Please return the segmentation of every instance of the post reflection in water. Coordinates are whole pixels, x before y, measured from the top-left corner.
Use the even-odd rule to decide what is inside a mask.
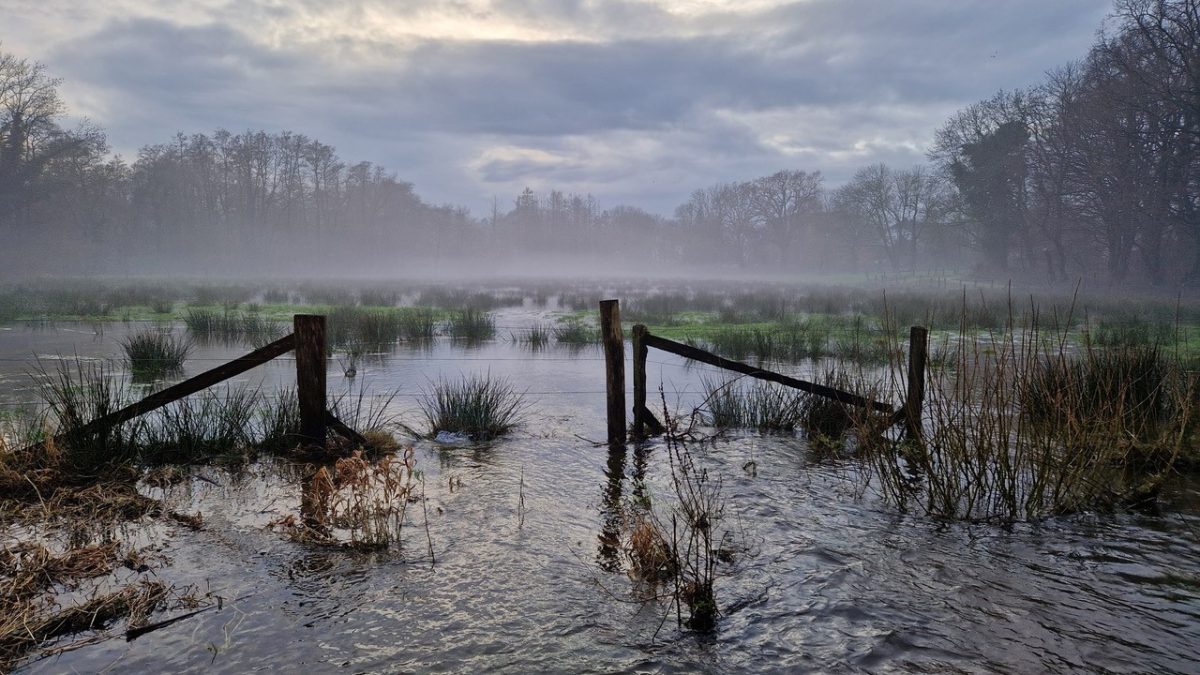
[[[602,489],[603,496],[601,508],[602,524],[598,539],[598,553],[597,560],[602,569],[609,572],[619,572],[622,568],[620,557],[623,510],[622,506],[627,450],[622,445],[614,445],[609,447],[609,454],[605,472],[605,482]],[[632,496],[639,500],[645,499],[644,484],[647,458],[650,452],[650,447],[642,442],[634,447],[633,460],[633,472],[631,478]]]

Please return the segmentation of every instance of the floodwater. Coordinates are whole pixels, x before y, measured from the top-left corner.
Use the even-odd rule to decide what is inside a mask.
[[[345,379],[335,358],[330,367],[330,391],[398,392],[391,404],[404,422],[420,427],[415,398],[436,377],[485,372],[510,378],[533,402],[526,426],[510,437],[485,446],[417,442],[417,465],[425,477],[433,560],[429,556],[419,508],[399,553],[348,553],[305,547],[266,527],[271,520],[299,511],[299,472],[274,459],[235,471],[206,466],[167,494],[177,510],[202,513],[207,527],[194,531],[158,524],[128,533],[135,540],[158,543],[169,562],[154,571],[158,579],[221,596],[222,606],[128,642],[120,635],[24,666],[30,672],[485,672],[1200,672],[1200,520],[1194,486],[1182,486],[1162,514],[1084,515],[1010,527],[941,523],[895,512],[862,485],[853,463],[816,460],[799,437],[734,436],[690,448],[698,463],[720,478],[727,508],[721,527],[731,531],[740,548],[732,563],[721,565],[715,591],[722,615],[712,635],[680,630],[664,603],[641,603],[606,535],[615,505],[629,499],[638,476],[654,502],[666,509],[671,491],[666,449],[657,442],[616,455],[587,441],[604,437],[603,361],[597,349],[530,351],[501,338],[476,349],[440,341],[428,349],[407,349],[359,363],[355,379]],[[116,358],[126,325],[0,328],[0,402],[8,406],[37,399],[28,383],[34,357]],[[683,410],[695,405],[700,373],[667,354],[651,353],[650,382],[663,384],[668,403]],[[282,360],[245,375],[243,383],[270,391],[292,380],[292,363]],[[193,374],[248,349],[210,346],[195,350],[187,370]],[[500,324],[522,326],[529,316],[509,312]]]

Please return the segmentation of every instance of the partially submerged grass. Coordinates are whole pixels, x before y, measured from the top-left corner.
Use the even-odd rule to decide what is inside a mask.
[[[136,378],[157,378],[182,372],[185,361],[192,347],[191,341],[185,337],[181,337],[168,330],[153,329],[138,332],[127,336],[121,343],[129,370]]]
[[[959,335],[959,349],[945,362],[930,362],[927,371],[927,397],[921,420],[922,438],[891,442],[879,434],[881,426],[874,416],[859,414],[855,433],[885,497],[903,509],[916,508],[936,517],[996,521],[1034,520],[1048,515],[1098,509],[1104,510],[1153,501],[1166,480],[1195,453],[1196,381],[1152,345],[1075,353],[1065,332],[1043,334],[1035,315],[1028,320],[1011,320],[1005,330],[987,336]],[[901,362],[894,362],[891,373],[903,373]],[[897,389],[902,378],[891,378]]]
[[[431,436],[444,432],[464,434],[475,440],[485,440],[506,434],[523,421],[528,405],[523,395],[505,378],[493,378],[490,374],[466,376],[458,380],[441,379],[431,384],[431,390],[420,399],[420,406],[426,418]]]
[[[300,519],[288,516],[274,523],[295,540],[305,543],[360,549],[384,549],[401,546],[408,504],[422,498],[417,489],[419,484],[412,447],[405,447],[399,455],[388,454],[377,460],[370,460],[359,451],[346,458],[338,459],[332,467],[320,467],[304,480]]]
[[[54,372],[42,371],[38,377],[47,413],[22,426],[22,435],[40,440],[54,434],[58,442],[53,445],[72,474],[82,478],[98,476],[114,469],[165,463],[197,463],[218,460],[246,460],[258,451],[281,452],[298,446],[299,411],[294,390],[284,387],[273,395],[248,387],[232,387],[205,390],[169,404],[160,409],[127,422],[93,430],[87,424],[137,400],[139,392],[126,381],[107,372],[99,362],[62,362]],[[369,395],[362,384],[356,393],[347,391],[329,400],[329,408],[337,418],[362,433],[373,432],[378,440],[390,433],[394,417],[390,411],[391,395]]]
[[[706,422],[719,429],[756,429],[762,431],[794,431],[801,423],[803,418],[804,400],[801,392],[768,382],[738,378],[719,381],[704,376],[702,381],[705,394]]]
[[[453,339],[471,343],[476,343],[491,339],[495,336],[496,328],[494,317],[488,312],[477,309],[469,308],[451,313],[450,317],[447,323],[447,332]]]
[[[242,312],[227,307],[219,311],[206,308],[188,308],[184,316],[184,322],[189,332],[198,339],[228,342],[244,342],[256,348],[263,346],[284,336],[287,332],[287,326],[282,322],[267,318],[256,312]]]
[[[553,327],[553,335],[556,343],[571,346],[578,346],[600,344],[600,334],[598,329],[579,320],[566,320]]]
[[[366,436],[390,436],[392,430],[396,425],[397,417],[392,408],[392,404],[396,396],[395,392],[387,394],[370,394],[365,383],[361,383],[356,391],[346,390],[333,397],[329,402],[329,410],[342,422]]]
[[[883,364],[888,360],[886,346],[888,341],[884,329],[858,315],[843,317],[825,316],[790,317],[777,322],[737,325],[726,323],[700,323],[685,327],[665,329],[665,336],[683,340],[689,344],[737,361],[776,362],[793,363],[830,358],[866,364]]]
[[[855,413],[851,405],[826,397],[813,394],[808,394],[803,397],[800,412],[801,424],[811,442],[817,443],[826,448],[840,446],[844,438],[854,425]],[[832,366],[825,370],[817,382],[829,387],[859,395],[869,400],[876,400],[875,387],[867,385],[864,378],[853,376],[842,367]]]
[[[101,363],[78,360],[73,363],[61,360],[53,373],[43,368],[36,376],[40,385],[39,393],[46,405],[49,421],[60,437],[65,461],[77,475],[92,476],[114,466],[126,465],[134,461],[138,453],[137,439],[144,423],[140,418],[129,423],[107,427],[94,431],[87,428],[88,423],[117,411],[135,400],[135,395],[126,381],[107,371]]]
[[[399,321],[401,333],[403,339],[414,342],[433,340],[436,333],[437,315],[431,308],[415,307],[401,313]]]
[[[182,464],[207,461],[217,457],[229,457],[245,453],[256,446],[258,440],[254,436],[254,418],[261,401],[258,390],[242,387],[236,388],[228,387],[223,390],[207,390],[180,400],[165,407],[156,414],[147,418],[137,442],[140,461],[147,464],[178,463]]]
[[[540,323],[536,323],[529,328],[525,330],[517,332],[510,332],[510,338],[513,343],[521,345],[531,350],[536,351],[546,348],[549,344],[551,339],[551,331]]]

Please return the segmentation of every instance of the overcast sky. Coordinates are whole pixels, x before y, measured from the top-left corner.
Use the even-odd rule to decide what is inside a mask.
[[[1084,55],[1111,8],[1109,0],[804,0],[789,3],[764,0],[453,0],[193,0],[187,3],[134,0],[0,0],[0,48],[43,62],[63,80],[62,93],[75,116],[86,116],[106,129],[114,149],[132,159],[140,145],[165,141],[177,131],[293,130],[335,145],[344,161],[376,161],[412,183],[427,201],[462,204],[483,215],[495,194],[507,206],[523,187],[593,193],[605,207],[625,202],[667,215],[694,189],[722,181],[744,180],[785,168],[822,171],[831,187],[844,181],[860,166],[880,161],[903,167],[921,162],[934,130],[954,111],[997,91],[1035,84],[1046,70]]]

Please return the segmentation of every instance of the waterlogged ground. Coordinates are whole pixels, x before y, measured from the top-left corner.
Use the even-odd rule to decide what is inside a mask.
[[[170,562],[154,571],[158,579],[221,596],[222,606],[126,643],[122,635],[25,666],[29,672],[239,672],[301,669],[306,672],[613,672],[919,671],[948,672],[1197,672],[1200,668],[1200,518],[1194,486],[1179,486],[1174,509],[1160,515],[1082,516],[1008,528],[947,524],[896,514],[862,485],[853,463],[820,461],[796,438],[744,436],[694,446],[697,461],[721,478],[727,505],[723,527],[733,531],[741,551],[715,586],[722,616],[712,636],[680,631],[664,605],[639,603],[609,534],[614,506],[631,497],[635,476],[644,477],[651,499],[665,508],[670,491],[666,449],[656,443],[616,456],[586,441],[604,436],[603,363],[595,349],[531,351],[501,339],[471,350],[443,342],[362,362],[353,382],[331,363],[331,391],[399,392],[391,403],[404,422],[419,427],[414,398],[433,378],[481,372],[512,378],[533,403],[527,425],[514,436],[486,447],[418,442],[417,463],[425,478],[432,561],[418,505],[400,553],[355,554],[304,547],[267,528],[270,521],[299,510],[299,471],[279,461],[265,461],[237,471],[205,467],[166,494],[179,511],[202,512],[207,526],[199,532],[157,524],[120,533],[135,542],[158,541]],[[36,398],[28,383],[34,357],[113,358],[127,325],[0,328],[0,400],[7,408]],[[694,405],[701,373],[664,354],[651,354],[650,381],[662,382],[672,407]],[[247,375],[242,383],[269,391],[292,379],[291,362],[281,361]],[[243,352],[246,348],[206,346],[193,352],[189,374]],[[512,311],[499,317],[501,326],[525,326],[534,316]]]

